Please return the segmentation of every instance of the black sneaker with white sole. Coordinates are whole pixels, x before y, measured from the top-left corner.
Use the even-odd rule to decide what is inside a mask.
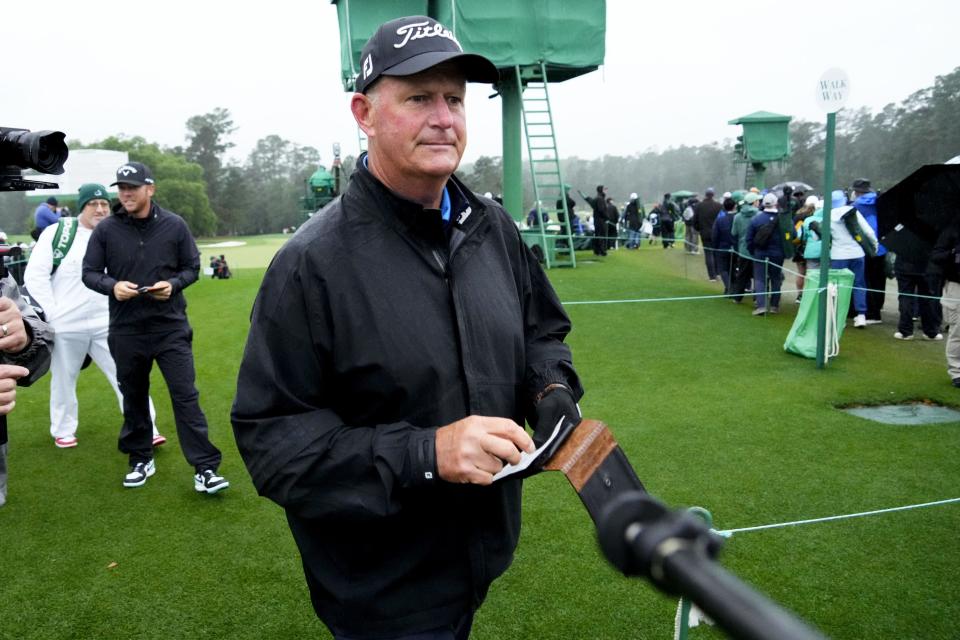
[[[123,487],[133,488],[143,486],[148,478],[155,474],[156,469],[154,459],[148,461],[135,463],[131,468],[130,472],[126,474],[123,483]]]
[[[210,494],[214,494],[229,487],[229,482],[215,471],[211,469],[204,469],[194,475],[195,489],[198,492],[204,492]]]

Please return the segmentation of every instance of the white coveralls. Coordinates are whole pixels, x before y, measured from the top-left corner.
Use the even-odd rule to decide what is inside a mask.
[[[62,260],[56,272],[51,276],[53,261],[53,241],[58,225],[54,224],[44,229],[32,250],[24,275],[24,281],[32,298],[44,310],[47,322],[55,329],[55,342],[52,354],[50,392],[50,431],[53,438],[75,438],[78,425],[78,402],[76,392],[76,384],[84,358],[88,354],[104,374],[115,392],[123,413],[123,398],[117,382],[116,366],[108,348],[109,309],[108,297],[85,287],[81,279],[82,263],[92,231],[77,220],[74,240],[67,254]],[[154,436],[158,434],[155,419],[156,415],[153,400],[149,398],[149,407]]]

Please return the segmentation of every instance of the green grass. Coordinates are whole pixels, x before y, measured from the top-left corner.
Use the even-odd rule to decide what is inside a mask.
[[[258,236],[243,236],[223,238],[214,238],[198,239],[197,243],[201,253],[201,267],[207,266],[211,256],[223,254],[233,271],[245,269],[258,269],[266,267],[278,249],[292,236],[288,234],[273,234]],[[233,247],[217,247],[208,245],[224,242],[241,242],[243,246]]]
[[[834,405],[928,399],[954,405],[958,398],[946,375],[942,343],[893,341],[891,324],[844,333],[840,356],[820,372],[811,361],[783,353],[782,345],[795,312],[789,303],[780,316],[760,318],[725,300],[568,306],[575,327],[569,339],[587,393],[581,404],[585,416],[608,422],[648,490],[672,506],[706,506],[722,529],[863,511],[960,496],[960,423],[917,427],[882,426],[837,411]],[[162,377],[153,378],[161,428],[171,441],[157,454],[158,472],[141,490],[121,488],[126,458],[115,450],[120,415],[111,391],[94,367],[80,376],[80,447],[64,451],[54,449],[47,430],[48,380],[20,392],[16,411],[10,416],[10,497],[0,514],[0,638],[290,638],[329,636],[312,613],[298,558],[281,510],[255,494],[233,443],[228,417],[250,308],[262,270],[242,270],[234,280],[202,280],[188,290],[202,404],[210,422],[212,439],[224,452],[223,470],[234,486],[212,498],[192,491],[191,470],[179,452]],[[736,535],[727,541],[721,561],[728,567],[835,638],[957,638],[960,592],[955,576],[960,564],[960,504],[850,520]],[[671,638],[676,602],[638,580],[623,578],[605,563],[596,545],[593,524],[563,476],[550,472],[525,484],[524,528],[514,565],[493,587],[476,620],[473,637],[480,640],[512,638]],[[550,275],[563,301],[718,294],[718,286],[703,279],[701,258],[687,259],[678,251],[616,252],[596,263],[583,253],[577,270],[554,270]],[[717,630],[696,628],[691,638],[722,638]]]

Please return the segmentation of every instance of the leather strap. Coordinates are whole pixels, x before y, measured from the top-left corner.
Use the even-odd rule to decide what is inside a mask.
[[[543,470],[554,470],[563,472],[584,503],[593,521],[598,524],[602,508],[617,496],[629,491],[645,491],[644,487],[605,423],[595,420],[583,419],[570,433],[554,454],[543,466]]]

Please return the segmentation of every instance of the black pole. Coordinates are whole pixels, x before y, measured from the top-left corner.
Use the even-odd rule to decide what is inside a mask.
[[[821,634],[769,599],[754,590],[692,547],[678,549],[662,559],[664,581],[691,600],[732,637],[747,640],[809,640],[825,638]]]
[[[608,560],[625,574],[644,576],[665,593],[687,597],[699,606],[716,624],[734,638],[746,640],[824,640],[823,635],[721,567],[715,560],[722,540],[709,529],[703,521],[686,511],[673,511],[643,491],[633,490],[621,493],[605,505],[598,520],[598,535],[600,544]]]

